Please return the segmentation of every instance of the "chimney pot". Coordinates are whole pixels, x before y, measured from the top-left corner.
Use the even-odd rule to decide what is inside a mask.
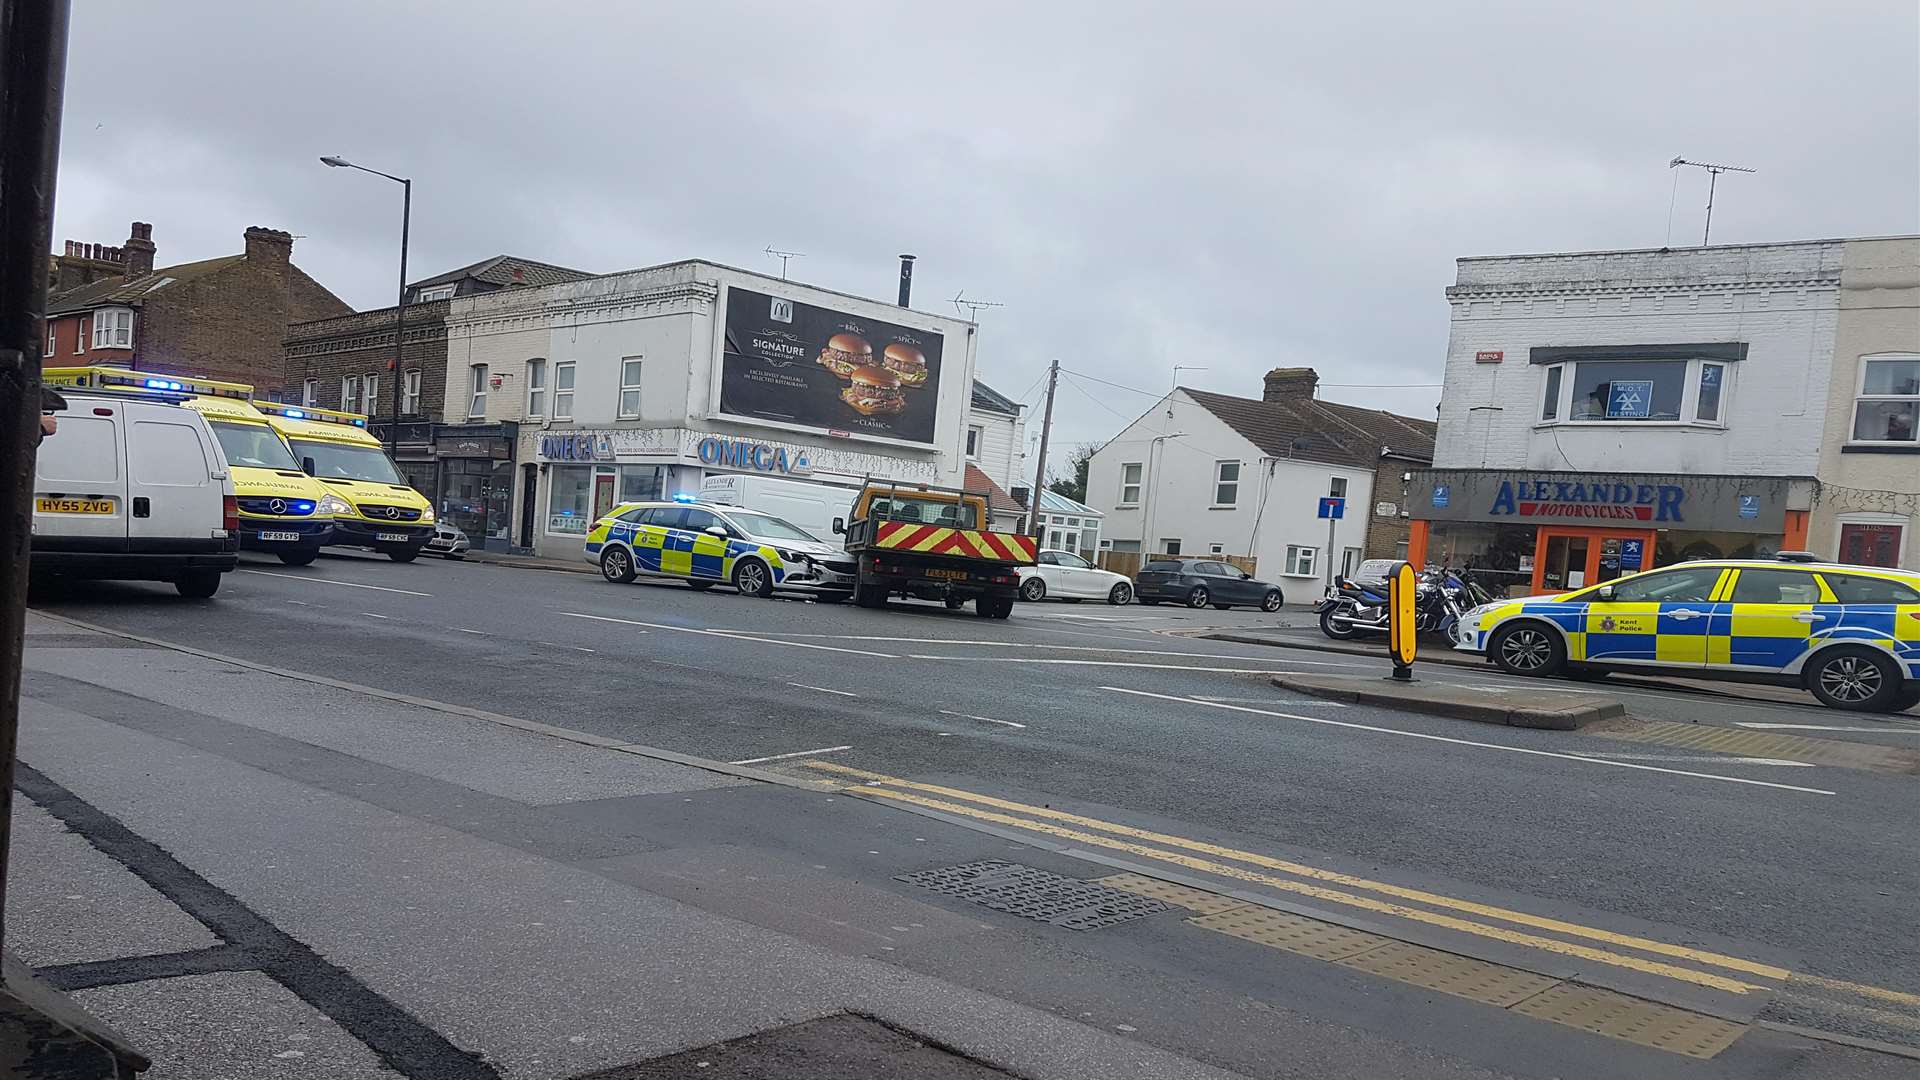
[[[1273,368],[1264,376],[1263,401],[1271,402],[1314,397],[1318,382],[1317,370],[1309,367]]]
[[[156,247],[151,238],[151,223],[131,222],[129,238],[123,246],[123,279],[131,280],[146,276],[153,271]]]
[[[289,265],[293,238],[289,232],[254,226],[244,231],[245,255],[249,262],[263,262],[283,270]]]

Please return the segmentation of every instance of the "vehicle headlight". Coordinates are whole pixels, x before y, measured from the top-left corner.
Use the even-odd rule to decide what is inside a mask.
[[[315,512],[317,516],[330,516],[347,515],[351,513],[351,508],[346,501],[333,494],[326,494],[318,501]]]
[[[436,519],[435,512],[430,506],[422,510],[420,521],[424,523],[433,523]]]

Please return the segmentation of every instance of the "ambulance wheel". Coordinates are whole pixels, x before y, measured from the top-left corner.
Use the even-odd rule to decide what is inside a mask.
[[[1488,652],[1497,666],[1508,674],[1532,677],[1545,677],[1557,675],[1565,668],[1566,650],[1559,636],[1551,629],[1536,622],[1525,622],[1498,630],[1489,644]]]
[[[282,563],[289,566],[304,566],[313,563],[316,559],[319,552],[317,548],[302,548],[277,552],[277,556]]]
[[[602,576],[609,582],[620,584],[629,583],[637,576],[631,555],[626,549],[615,546],[604,549],[600,560]]]
[[[774,594],[770,570],[765,564],[755,559],[747,559],[743,558],[736,561],[732,576],[732,584],[741,595],[757,598],[768,598]]]
[[[174,582],[176,589],[182,597],[193,599],[206,599],[215,595],[221,582],[221,573],[213,570],[189,572]]]
[[[418,548],[397,547],[384,549],[384,553],[393,561],[397,563],[407,563],[415,560],[419,552]]]
[[[1843,710],[1876,712],[1893,711],[1903,692],[1902,674],[1892,659],[1879,649],[1862,646],[1848,646],[1824,651],[1807,667],[1805,676],[1808,688],[1823,705]]]

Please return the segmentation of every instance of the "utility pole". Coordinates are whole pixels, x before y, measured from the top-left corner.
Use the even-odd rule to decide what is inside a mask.
[[[1041,493],[1044,489],[1052,413],[1059,369],[1059,361],[1055,357],[1050,363],[1042,427],[1037,458],[1038,462],[1034,486],[1029,497],[1029,533],[1043,541],[1044,535],[1040,517]]]

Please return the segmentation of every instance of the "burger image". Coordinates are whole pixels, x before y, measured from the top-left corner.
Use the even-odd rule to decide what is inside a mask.
[[[906,401],[897,376],[884,368],[868,364],[854,367],[848,375],[850,383],[840,396],[851,408],[863,415],[896,414],[905,409]]]
[[[885,347],[882,363],[885,368],[897,376],[903,386],[917,388],[924,385],[929,375],[926,359],[918,348],[902,343],[894,343]]]
[[[872,364],[873,358],[871,345],[859,336],[848,333],[840,333],[830,338],[816,361],[842,379],[847,378],[859,367]]]

